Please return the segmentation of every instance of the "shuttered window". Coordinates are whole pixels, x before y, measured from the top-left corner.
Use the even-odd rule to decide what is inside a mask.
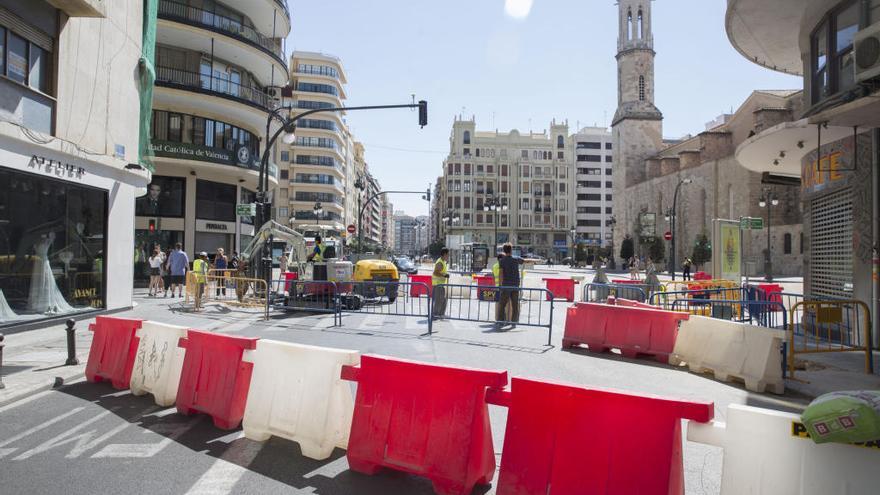
[[[810,207],[811,215],[810,255],[810,294],[814,296],[836,297],[845,298],[851,296],[851,292],[844,289],[852,287],[852,246],[853,242],[852,231],[852,190],[848,188],[811,201]]]

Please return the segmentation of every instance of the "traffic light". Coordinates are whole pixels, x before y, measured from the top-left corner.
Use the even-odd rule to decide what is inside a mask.
[[[155,219],[151,219],[149,220],[148,229],[150,233],[154,233],[156,230],[156,221]]]
[[[419,125],[422,127],[426,126],[428,122],[427,109],[427,101],[423,100],[418,101],[419,113]]]

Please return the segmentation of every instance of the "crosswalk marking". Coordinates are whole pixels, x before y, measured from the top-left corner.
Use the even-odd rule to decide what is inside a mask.
[[[1,442],[0,443],[0,447],[4,447],[21,439],[31,435],[56,423],[83,410],[85,407],[79,407],[45,422],[22,432]],[[15,448],[0,448],[0,458],[2,458],[18,449]]]

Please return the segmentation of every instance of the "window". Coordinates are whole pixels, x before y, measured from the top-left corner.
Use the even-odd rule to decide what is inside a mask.
[[[453,166],[455,166],[451,163],[448,163],[447,166],[447,173],[448,175],[452,175],[453,173]]]
[[[506,181],[502,181],[500,184],[500,190],[502,194],[507,193],[508,191],[508,182]]]
[[[566,191],[566,184],[563,182],[561,182],[557,185],[559,186],[558,188],[560,193],[565,193]]]
[[[296,89],[299,91],[319,93],[330,94],[338,97],[338,90],[335,86],[326,84],[309,83],[305,82],[298,82]]]
[[[471,198],[469,197],[464,197],[464,208],[466,209],[470,209],[471,207]]]
[[[481,150],[482,149],[478,148],[476,150],[476,157],[480,157],[481,155]]]
[[[467,145],[471,144],[471,135],[469,131],[465,130],[463,134],[463,144],[467,144]]]
[[[784,236],[783,241],[784,239],[784,243],[783,251],[784,249],[784,254],[791,254],[792,248],[792,237],[790,233],[785,233]]]
[[[608,201],[612,201],[612,195],[610,194],[606,194],[605,196],[605,200]]]
[[[236,217],[235,213],[236,199],[236,186],[202,180],[197,180],[196,187],[196,218],[208,220],[235,222]]]
[[[9,78],[24,85],[27,81],[27,52],[28,44],[25,39],[11,32],[8,32],[7,41],[8,48],[6,74]]]
[[[859,27],[859,3],[851,0],[831,12],[825,17],[811,36],[811,73],[812,83],[811,90],[813,104],[836,93],[850,89],[855,86],[854,73],[854,62],[853,39]]]
[[[454,185],[453,191],[456,192],[460,192],[461,190],[461,183],[459,180],[455,180],[453,185]]]
[[[463,182],[463,191],[466,192],[471,192],[471,181],[467,180]]]
[[[6,72],[5,68],[6,52],[6,29],[0,25],[0,74],[5,74]]]
[[[577,200],[582,201],[600,201],[601,199],[601,195],[599,194],[578,194],[577,196]]]
[[[338,78],[338,73],[336,69],[332,67],[322,65],[304,64],[297,64],[297,72],[302,73],[326,76],[336,78]]]
[[[289,170],[285,169],[283,169],[279,171],[280,173],[280,179],[283,180],[288,180],[289,178]]]
[[[508,167],[506,164],[502,164],[500,167],[501,171],[501,176],[505,176],[504,177],[508,176]]]
[[[530,183],[528,182],[522,182],[521,185],[521,192],[525,194],[528,194],[530,191]]]
[[[601,214],[601,207],[578,207],[577,209],[577,213],[582,214]]]
[[[487,165],[487,174],[493,174],[494,172],[494,166],[492,165]]]
[[[456,163],[455,165],[454,163],[454,175],[461,175],[461,165],[460,163]]]
[[[576,146],[577,149],[600,149],[601,147],[601,143],[599,142],[578,142]]]
[[[49,56],[46,51],[34,44],[30,44],[29,51],[29,57],[30,63],[28,79],[28,83],[30,87],[44,93],[48,93],[49,89],[48,66],[49,68]]]
[[[607,150],[611,150],[612,148],[612,143],[610,142],[606,142],[605,145],[605,149]]]
[[[483,222],[483,214],[481,213],[477,213],[476,216],[476,224],[482,224]]]
[[[612,182],[613,181],[605,181],[605,187],[607,188],[611,188],[613,187]]]
[[[612,170],[613,169],[608,168],[606,169],[605,170],[605,174],[606,176],[613,175]]]
[[[471,175],[471,164],[469,163],[465,163],[464,166],[464,175],[468,176]]]
[[[640,75],[638,80],[639,100],[644,102],[645,98],[645,81],[644,76]]]
[[[461,207],[461,197],[457,196],[455,197],[454,198],[454,208],[456,209],[460,209]]]
[[[561,134],[557,138],[557,148],[559,148],[561,149],[565,147],[564,138]]]
[[[289,160],[289,152],[287,151],[281,151],[281,161],[284,162],[288,162]]]
[[[580,162],[601,162],[601,156],[599,155],[577,155],[577,161]]]
[[[612,163],[613,161],[613,157],[610,155],[606,155],[605,158],[605,162],[608,163]]]
[[[307,155],[296,155],[295,163],[303,165],[313,165],[324,166],[339,167],[334,158],[330,157],[323,156]]]
[[[521,177],[526,178],[530,177],[530,166],[528,165],[522,165],[521,168]]]
[[[524,159],[528,159],[528,150],[522,150],[521,153],[521,158]]]
[[[465,157],[469,157],[471,155],[470,148],[463,148],[463,154]]]

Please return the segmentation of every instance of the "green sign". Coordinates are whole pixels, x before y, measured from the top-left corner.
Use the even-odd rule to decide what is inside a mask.
[[[742,217],[740,220],[740,228],[743,230],[763,230],[763,218],[749,217]]]
[[[255,216],[256,210],[256,203],[250,203],[248,204],[238,204],[236,207],[236,214],[240,216]]]
[[[188,160],[202,161],[258,170],[259,166],[259,158],[253,155],[247,147],[239,146],[234,150],[229,150],[183,143],[160,141],[150,142],[150,150],[158,157],[164,157]]]

